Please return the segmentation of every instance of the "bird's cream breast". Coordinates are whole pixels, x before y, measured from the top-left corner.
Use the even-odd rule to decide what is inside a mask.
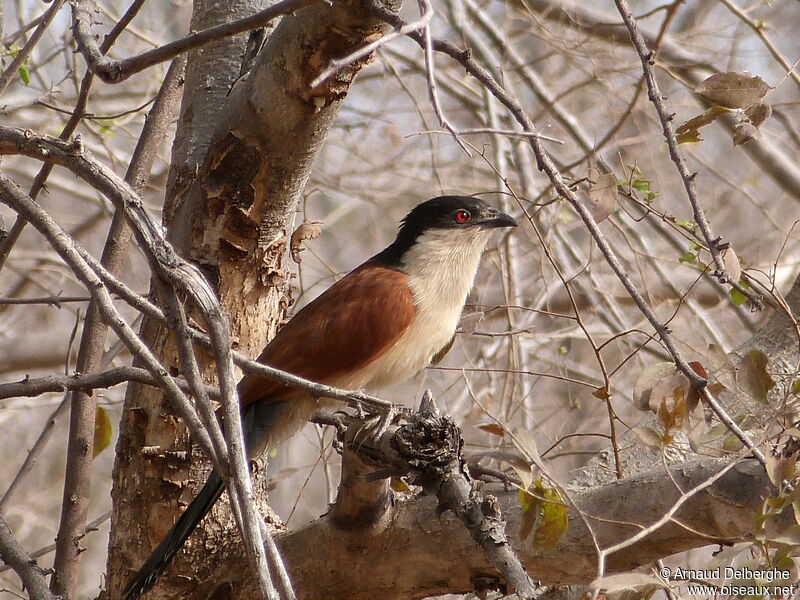
[[[434,230],[424,233],[404,257],[402,269],[408,277],[416,311],[412,322],[396,343],[363,368],[342,378],[341,387],[376,389],[409,379],[427,365],[435,354],[449,343],[457,327],[466,298],[472,286],[489,232],[473,229],[460,231]]]

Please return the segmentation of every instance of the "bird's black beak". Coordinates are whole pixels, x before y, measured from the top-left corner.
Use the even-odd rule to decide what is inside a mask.
[[[513,217],[490,207],[478,221],[477,223],[481,228],[486,229],[505,227],[515,227],[519,224]]]

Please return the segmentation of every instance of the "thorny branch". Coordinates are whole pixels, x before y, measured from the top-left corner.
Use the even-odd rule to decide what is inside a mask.
[[[71,240],[46,213],[7,179],[0,177],[0,198],[36,227],[70,266],[82,282],[92,293],[103,317],[130,348],[131,352],[141,358],[150,372],[167,390],[167,394],[203,449],[223,475],[228,470],[215,453],[209,437],[198,418],[193,406],[126,322],[119,315],[102,281],[74,247]],[[149,250],[157,272],[162,275],[168,273],[175,282],[182,286],[183,291],[196,298],[200,295],[200,289],[209,286],[200,273],[177,257],[161,236],[159,228],[142,206],[141,201],[128,186],[102,165],[94,162],[92,171],[96,177],[95,183],[106,189],[110,196],[118,201],[117,208],[124,207],[144,249]],[[234,388],[232,398],[223,396],[223,405],[226,401],[236,407],[233,418],[229,410],[225,417],[239,422],[238,438],[229,450],[233,456],[234,480],[244,476],[246,481],[237,492],[242,504],[240,508],[247,526],[245,540],[252,549],[250,556],[260,559],[256,569],[264,584],[268,584],[269,573],[257,518],[251,503],[247,501],[252,497],[249,474],[244,456],[238,405]],[[83,150],[79,143],[70,146],[73,157],[81,157]],[[276,597],[271,583],[262,590],[264,597]],[[228,436],[237,431],[229,419]],[[215,299],[211,291],[202,301]],[[225,327],[224,321],[216,327],[218,337],[220,329]],[[197,307],[206,310],[208,305],[202,304]],[[219,369],[227,365],[218,362]],[[207,323],[216,316],[212,313]]]
[[[640,58],[648,90],[648,96],[653,104],[658,115],[664,137],[668,146],[670,156],[680,175],[696,222],[714,263],[715,269],[713,274],[723,284],[728,284],[750,300],[754,308],[763,309],[763,299],[751,290],[744,288],[739,282],[731,280],[723,263],[721,253],[728,248],[728,244],[722,242],[720,238],[715,238],[698,199],[695,183],[697,172],[690,172],[684,158],[680,151],[672,122],[675,115],[668,112],[653,69],[653,54],[639,31],[626,0],[615,0],[618,10],[624,21],[634,46]]]

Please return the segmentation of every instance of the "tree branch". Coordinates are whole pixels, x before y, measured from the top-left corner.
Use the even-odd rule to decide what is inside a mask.
[[[76,0],[71,3],[73,10],[73,32],[78,43],[78,48],[86,61],[89,70],[106,83],[115,84],[122,82],[134,74],[152,66],[173,59],[179,55],[221,39],[264,26],[279,17],[289,15],[302,8],[322,2],[322,0],[284,0],[250,16],[235,21],[198,32],[194,32],[187,36],[136,56],[120,60],[107,58],[96,43],[95,38],[91,31],[92,17],[91,2],[87,0]]]
[[[30,595],[31,600],[57,600],[55,596],[49,591],[44,571],[28,553],[17,542],[4,519],[0,515],[0,558],[7,564],[12,567],[22,581],[25,588]]]
[[[420,496],[394,504],[387,528],[347,530],[338,526],[329,514],[297,531],[278,534],[278,542],[294,580],[305,582],[300,598],[348,597],[352,600],[379,598],[386,600],[419,598],[447,593],[472,591],[474,577],[491,573],[487,559],[458,520],[446,514],[436,518],[438,499]],[[698,486],[729,466],[729,459],[706,459],[667,468],[657,467],[648,472],[595,488],[571,492],[571,497],[583,515],[570,508],[567,531],[552,548],[536,547],[517,538],[522,516],[517,492],[495,485],[485,486],[481,492],[495,496],[508,523],[512,546],[530,573],[547,584],[590,583],[597,575],[596,539],[602,548],[613,546],[656,522],[683,495],[683,491]],[[689,498],[672,519],[634,544],[609,556],[607,572],[631,570],[677,552],[717,543],[728,544],[751,539],[754,520],[773,489],[763,468],[754,460],[744,460],[704,490]],[[793,518],[788,514],[768,524],[777,532],[793,524]],[[218,573],[231,572],[236,557],[221,565]],[[326,548],[325,553],[308,553],[311,546]]]
[[[77,588],[81,553],[79,540],[85,529],[89,505],[89,493],[94,460],[93,443],[95,424],[96,402],[92,394],[81,390],[74,390],[70,403],[70,424],[61,517],[57,538],[57,547],[54,562],[54,576],[50,586],[54,594],[73,599]],[[182,91],[185,61],[177,60],[170,67],[150,111],[132,156],[125,180],[135,194],[143,194],[156,154],[164,139]],[[88,307],[75,369],[81,373],[92,373],[99,370],[104,350],[107,327],[101,316],[97,301],[93,298]],[[122,210],[117,208],[105,243],[101,263],[113,276],[121,271],[126,257],[131,235],[131,229]]]

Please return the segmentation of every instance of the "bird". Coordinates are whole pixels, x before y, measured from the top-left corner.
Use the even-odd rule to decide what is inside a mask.
[[[294,315],[266,346],[257,361],[310,380],[341,388],[374,391],[409,379],[432,362],[438,362],[452,346],[460,317],[492,230],[517,226],[516,220],[476,197],[449,195],[436,197],[416,205],[401,222],[395,239],[389,246],[348,273]],[[304,391],[249,372],[237,384],[247,456],[253,459],[295,434],[320,407],[334,401],[316,398]],[[225,488],[222,477],[213,469],[203,487],[123,591],[125,600],[135,600],[152,587],[201,520],[208,513]]]

